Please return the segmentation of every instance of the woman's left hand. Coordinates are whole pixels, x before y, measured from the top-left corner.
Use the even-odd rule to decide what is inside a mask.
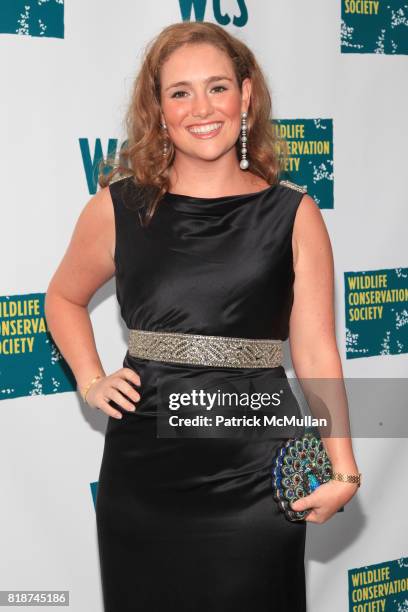
[[[330,480],[322,484],[310,494],[291,503],[290,506],[294,511],[301,511],[310,509],[310,511],[304,520],[316,523],[324,523],[329,519],[343,506],[348,503],[358,490],[358,485],[355,483],[343,482],[335,480]]]

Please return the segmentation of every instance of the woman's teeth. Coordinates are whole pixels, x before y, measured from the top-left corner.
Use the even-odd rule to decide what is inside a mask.
[[[221,127],[222,123],[212,123],[214,124],[210,124],[203,126],[194,126],[190,128],[188,128],[190,132],[197,134],[207,134],[216,130]]]

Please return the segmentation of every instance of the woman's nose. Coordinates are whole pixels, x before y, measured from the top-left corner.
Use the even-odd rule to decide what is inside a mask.
[[[202,94],[196,96],[192,103],[192,115],[196,117],[205,117],[212,112],[212,105],[210,100],[206,94]]]

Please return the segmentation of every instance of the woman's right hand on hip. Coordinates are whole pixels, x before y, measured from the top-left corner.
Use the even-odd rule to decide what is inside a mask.
[[[130,412],[134,412],[136,408],[135,404],[139,401],[141,397],[139,393],[134,389],[130,383],[140,387],[141,385],[140,376],[133,370],[129,368],[121,368],[118,371],[106,376],[92,384],[86,396],[86,401],[90,407],[102,410],[109,416],[116,418],[122,418],[122,413],[109,404],[110,400],[125,410]]]

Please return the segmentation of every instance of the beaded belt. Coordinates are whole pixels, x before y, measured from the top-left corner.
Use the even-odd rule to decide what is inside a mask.
[[[128,344],[129,354],[143,359],[210,366],[245,368],[270,368],[282,366],[282,340],[254,339],[205,335],[175,332],[160,332],[135,329],[130,329]]]

